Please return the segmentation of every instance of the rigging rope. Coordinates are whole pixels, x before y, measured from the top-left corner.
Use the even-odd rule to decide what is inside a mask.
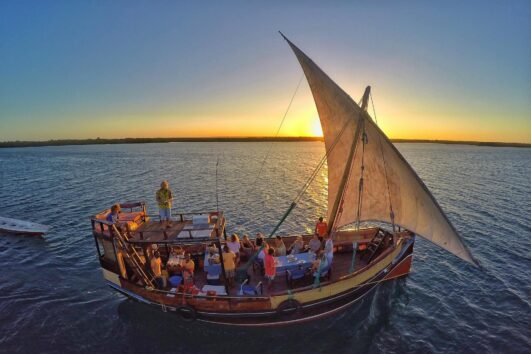
[[[219,154],[217,157],[215,175],[215,179],[216,177],[215,183],[216,201],[216,211],[219,212],[219,202],[218,185],[218,174],[219,158]]]
[[[392,225],[393,231],[394,232],[396,232],[395,219],[394,220],[395,217],[393,208],[392,204],[391,193],[388,178],[387,169],[384,151],[383,149],[382,138],[381,134],[379,134],[379,142],[384,169],[385,178],[388,195],[389,201],[389,213]],[[370,96],[374,115],[376,123],[377,125],[377,120],[375,108],[371,92]]]
[[[249,199],[250,193],[249,193],[257,183],[260,176],[263,170],[267,160],[268,159],[272,149],[274,141],[271,142],[265,156],[261,163],[260,168],[254,180],[250,185],[249,192],[247,193],[247,197],[244,205],[246,205]],[[295,90],[290,100],[286,110],[276,131],[274,138],[277,138],[280,131],[283,125],[289,111],[296,95],[304,77],[304,73],[302,73]]]
[[[375,110],[374,102],[373,101],[372,93],[370,93],[370,97],[373,110],[375,120],[376,124],[377,125],[378,125],[377,118]]]

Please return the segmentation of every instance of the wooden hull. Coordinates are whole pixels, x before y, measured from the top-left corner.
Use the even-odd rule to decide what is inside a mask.
[[[189,296],[173,295],[167,293],[161,294],[131,284],[118,277],[111,274],[104,274],[112,288],[133,299],[159,308],[163,311],[176,313],[181,318],[186,321],[194,320],[211,323],[238,326],[278,326],[296,324],[320,319],[325,317],[339,314],[359,302],[371,293],[382,282],[407,275],[410,270],[415,237],[412,236],[375,262],[366,268],[332,283],[323,283],[321,287],[298,290],[292,294],[274,295],[268,297],[238,298],[221,296],[213,299],[198,298]]]

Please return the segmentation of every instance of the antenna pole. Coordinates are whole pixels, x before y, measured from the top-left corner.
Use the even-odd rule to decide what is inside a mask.
[[[219,156],[217,157],[216,168],[215,179],[216,199],[216,209],[219,213],[219,203],[218,186],[218,170],[219,160]]]

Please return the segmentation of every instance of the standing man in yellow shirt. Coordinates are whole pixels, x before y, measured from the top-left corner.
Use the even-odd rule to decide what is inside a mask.
[[[156,199],[159,207],[160,222],[167,227],[171,227],[171,210],[173,198],[172,192],[169,188],[168,182],[166,180],[161,183],[161,188],[157,191],[156,195]]]
[[[194,262],[191,258],[191,254],[190,253],[186,253],[184,263],[183,261],[182,267],[183,281],[184,285],[188,286],[193,285],[193,279],[195,267],[195,263]]]
[[[153,274],[155,278],[156,285],[158,289],[162,289],[164,285],[164,281],[162,275],[162,263],[159,251],[155,251],[153,257],[150,262],[151,269]]]
[[[222,259],[223,257],[223,264],[225,272],[225,276],[229,287],[233,285],[235,276],[236,262],[236,254],[230,250],[228,246],[226,244],[223,248]]]

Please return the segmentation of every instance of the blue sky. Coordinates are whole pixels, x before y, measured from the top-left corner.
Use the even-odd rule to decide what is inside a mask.
[[[101,1],[1,1],[0,6],[0,140],[39,140],[66,138],[158,136],[240,136],[273,135],[301,75],[301,70],[289,48],[276,31],[281,30],[353,97],[361,96],[366,85],[372,85],[379,123],[389,137],[531,142],[531,1],[353,1],[347,2],[295,1],[204,1]],[[298,92],[281,135],[312,135],[316,130],[317,115],[308,86],[305,82]]]

